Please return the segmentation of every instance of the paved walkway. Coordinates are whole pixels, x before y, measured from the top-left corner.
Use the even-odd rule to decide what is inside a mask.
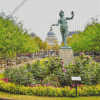
[[[25,62],[25,63],[17,65],[18,66],[14,66],[12,67],[17,67],[25,65],[25,64],[29,62]],[[37,59],[42,59],[40,58],[36,58],[32,60],[28,63],[31,63],[35,61],[37,61]],[[0,73],[3,73],[4,72],[4,68],[3,70],[0,70]]]

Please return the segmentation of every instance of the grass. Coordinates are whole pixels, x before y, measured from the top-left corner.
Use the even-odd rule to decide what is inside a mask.
[[[87,97],[45,97],[33,96],[25,95],[15,94],[11,93],[3,92],[0,91],[0,97],[3,98],[13,99],[22,100],[100,100],[100,96],[95,96],[91,97],[93,96]]]

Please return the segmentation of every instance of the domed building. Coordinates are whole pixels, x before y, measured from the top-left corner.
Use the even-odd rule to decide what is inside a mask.
[[[34,33],[31,33],[31,37],[33,38],[38,36]]]
[[[47,34],[47,36],[45,40],[52,48],[54,45],[54,41],[57,41],[57,37],[56,39],[55,34],[52,30],[52,27],[50,27],[50,30]]]

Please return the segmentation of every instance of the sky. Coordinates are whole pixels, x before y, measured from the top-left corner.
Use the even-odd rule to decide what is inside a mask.
[[[60,18],[59,13],[62,9],[64,12],[64,17],[71,17],[71,11],[74,11],[74,18],[72,20],[68,20],[67,23],[68,27],[68,31],[83,31],[88,21],[91,22],[91,18],[94,17],[94,18],[98,18],[99,23],[100,21],[100,0],[26,0],[26,2],[24,2],[22,6],[20,6],[18,10],[11,16],[16,17],[18,18],[17,22],[18,22],[22,21],[23,25],[24,28],[27,29],[29,34],[34,33],[38,36],[44,41],[47,36],[47,34],[50,30],[50,26],[53,24],[56,24],[59,18]],[[14,10],[15,9],[25,0],[0,0],[0,12],[4,12],[6,15],[10,15]],[[58,26],[53,26],[53,31],[55,34],[60,45],[62,39],[60,31],[60,25]]]

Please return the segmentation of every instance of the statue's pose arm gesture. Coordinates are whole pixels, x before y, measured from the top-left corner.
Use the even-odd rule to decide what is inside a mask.
[[[70,20],[73,19],[74,15],[74,12],[73,11],[71,12],[72,16],[71,18],[66,17],[66,20]]]
[[[60,21],[59,18],[57,24],[52,24],[52,26],[59,26]]]

